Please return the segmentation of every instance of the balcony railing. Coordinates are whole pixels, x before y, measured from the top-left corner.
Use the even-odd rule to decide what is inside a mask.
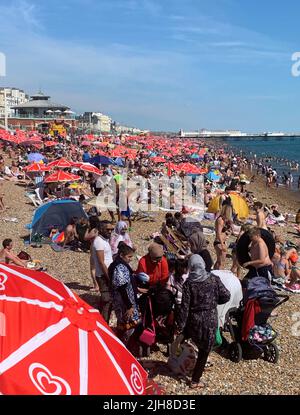
[[[57,119],[62,120],[75,120],[77,115],[73,114],[25,114],[17,114],[13,115],[9,114],[7,118],[27,119],[38,119],[48,121]]]

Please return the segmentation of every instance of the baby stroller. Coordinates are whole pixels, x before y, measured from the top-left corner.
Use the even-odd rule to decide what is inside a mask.
[[[237,363],[247,356],[254,355],[256,358],[261,357],[265,360],[271,363],[277,363],[279,356],[279,349],[275,342],[277,334],[267,322],[271,312],[289,299],[288,295],[281,294],[275,293],[273,298],[262,297],[254,299],[242,300],[239,308],[233,308],[229,309],[226,315],[223,332],[229,332],[232,342],[227,345],[229,358],[233,362]]]
[[[149,289],[148,293],[141,296],[139,300],[139,304],[142,315],[142,318],[144,329],[149,329],[154,332],[155,342],[160,344],[167,345],[167,354],[169,355],[171,345],[174,340],[175,325],[174,322],[174,315],[176,294],[163,286],[158,285]],[[150,356],[152,346],[141,341],[139,341],[139,346],[138,353],[139,357]]]

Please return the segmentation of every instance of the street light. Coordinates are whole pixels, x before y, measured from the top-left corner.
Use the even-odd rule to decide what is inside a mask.
[[[4,87],[4,110],[5,126],[5,130],[8,131],[8,120],[7,107],[6,94],[6,90]]]

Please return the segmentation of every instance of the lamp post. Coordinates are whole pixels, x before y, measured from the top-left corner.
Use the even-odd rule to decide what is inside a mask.
[[[8,120],[7,107],[6,94],[6,90],[4,87],[4,110],[5,126],[5,130],[8,131]]]

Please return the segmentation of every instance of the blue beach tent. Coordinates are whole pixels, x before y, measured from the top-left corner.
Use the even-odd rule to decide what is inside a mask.
[[[88,218],[80,202],[70,199],[62,199],[60,200],[55,200],[42,205],[38,208],[34,212],[31,224],[26,225],[26,228],[30,230],[31,233],[30,238],[31,239],[33,235],[39,234],[48,237],[52,228],[59,229],[59,232],[63,231],[70,222],[72,217],[81,218]]]

